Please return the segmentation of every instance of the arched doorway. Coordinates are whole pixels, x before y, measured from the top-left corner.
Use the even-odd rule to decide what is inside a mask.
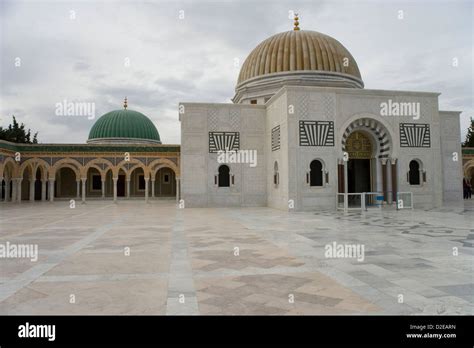
[[[369,135],[363,131],[355,131],[348,136],[346,143],[346,150],[348,154],[348,193],[354,193],[369,192],[373,191],[372,160],[374,157],[374,148]]]
[[[154,190],[154,197],[176,197],[176,180],[174,171],[168,167],[163,167],[158,170],[155,174],[155,183],[153,188]]]
[[[31,191],[30,185],[33,185],[33,180],[34,176],[32,172],[32,170],[30,166],[26,166],[24,170],[23,171],[21,178],[22,178],[21,183],[21,199],[22,201],[26,201],[30,199],[30,189]]]
[[[130,177],[130,197],[145,197],[146,184],[145,181],[144,172],[143,168],[139,167],[137,167],[131,172]],[[119,174],[118,187],[118,196],[121,196],[119,188],[121,180],[121,176]],[[123,196],[124,194],[125,196],[125,190],[124,192]]]
[[[103,191],[104,193],[104,198],[105,196],[105,187],[102,186],[106,184],[102,182],[102,176],[100,171],[95,167],[92,166],[88,168],[86,176],[87,177],[86,184],[87,182],[86,191],[88,197],[102,197]]]
[[[349,193],[347,198],[354,197],[360,201],[361,196],[356,193],[371,192],[375,194],[366,195],[365,207],[373,201],[378,205],[385,201],[390,204],[396,200],[396,194],[398,186],[398,161],[392,157],[393,151],[392,144],[392,136],[382,122],[371,117],[364,117],[355,120],[348,124],[344,131],[341,140],[343,158],[339,160],[338,173],[338,193]]]
[[[55,192],[55,197],[62,198],[71,198],[78,197],[79,195],[77,182],[80,178],[76,174],[76,173],[72,168],[68,167],[62,167],[57,170],[56,174],[55,187],[54,194]]]
[[[34,200],[37,201],[41,200],[42,198],[42,179],[43,177],[41,167],[38,167],[36,170],[35,176],[34,187]]]

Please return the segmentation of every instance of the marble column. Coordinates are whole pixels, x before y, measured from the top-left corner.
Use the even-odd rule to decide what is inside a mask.
[[[381,159],[381,163],[382,179],[382,190],[384,198],[384,200],[388,202],[387,191],[387,159]]]
[[[348,191],[348,161],[344,161],[343,166],[344,164],[344,191],[347,195]]]
[[[155,180],[151,180],[152,186],[151,184],[152,198],[156,197],[155,196]]]
[[[391,162],[389,158],[386,163],[386,168],[387,174],[386,172],[387,192],[388,196],[387,197],[387,203],[390,204],[392,203],[393,192],[392,187],[392,182],[391,173],[392,175]]]
[[[105,180],[101,180],[101,187],[102,197],[104,200],[105,196]]]
[[[21,203],[22,197],[22,178],[18,178],[20,179],[17,179],[17,202],[20,203]]]
[[[344,193],[344,167],[343,160],[340,160],[339,158],[337,167],[338,179],[338,193]]]
[[[126,189],[127,193],[126,194],[128,200],[130,197],[130,182],[131,180],[129,179],[127,180],[126,181]]]
[[[85,203],[86,201],[86,184],[87,178],[81,178],[82,184],[82,203]]]
[[[179,203],[180,197],[180,178],[178,177],[176,177],[176,202]]]
[[[113,200],[115,204],[117,201],[117,186],[118,178],[113,178]]]
[[[148,202],[149,190],[149,178],[145,178],[144,181],[145,179],[145,202]]]
[[[49,194],[50,202],[53,202],[54,200],[54,191],[55,191],[54,189],[55,179],[50,178],[49,181]]]
[[[35,200],[35,187],[36,179],[30,179],[29,182],[29,198],[30,202],[34,202]]]
[[[80,197],[80,180],[76,180],[76,198],[79,199]]]
[[[41,183],[41,201],[46,201],[46,188],[47,180],[42,180]]]
[[[11,200],[12,202],[16,202],[17,198],[17,190],[18,188],[17,184],[17,180],[18,179],[14,178],[12,180],[12,193]]]
[[[344,193],[345,193],[343,197],[344,197],[344,211],[347,211],[348,209],[349,200],[348,189],[348,160],[344,160],[343,158],[343,167],[344,187]]]
[[[377,159],[375,159],[374,164],[375,162],[376,170],[376,191],[383,194],[384,190],[383,183],[383,174],[382,161]]]
[[[397,159],[391,159],[391,170],[392,186],[393,194],[392,196],[394,201],[396,202],[397,198],[398,185],[397,168]]]

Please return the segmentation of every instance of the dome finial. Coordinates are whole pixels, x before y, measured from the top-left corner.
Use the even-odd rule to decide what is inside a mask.
[[[127,99],[127,97],[125,97],[123,107],[124,105],[124,109],[126,110],[128,106]]]
[[[300,30],[299,25],[299,18],[297,13],[295,13],[294,18],[294,31],[298,31]]]

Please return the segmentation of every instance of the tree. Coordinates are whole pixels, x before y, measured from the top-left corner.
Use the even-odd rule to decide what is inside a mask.
[[[461,145],[464,147],[474,147],[474,120],[472,117],[471,119],[471,124],[467,131],[466,138],[465,142]]]
[[[6,128],[0,127],[0,139],[5,140],[10,142],[19,143],[36,144],[38,143],[37,138],[37,131],[31,140],[31,131],[29,128],[26,132],[24,123],[19,124],[16,120],[15,116],[12,116],[12,123]]]

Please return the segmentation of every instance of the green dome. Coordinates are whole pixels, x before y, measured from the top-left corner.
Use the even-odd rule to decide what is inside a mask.
[[[161,143],[159,134],[154,124],[148,117],[137,111],[122,109],[124,110],[116,110],[106,113],[97,120],[89,132],[88,143],[112,143],[116,142],[121,143],[125,142],[129,143],[138,142],[146,142]]]

